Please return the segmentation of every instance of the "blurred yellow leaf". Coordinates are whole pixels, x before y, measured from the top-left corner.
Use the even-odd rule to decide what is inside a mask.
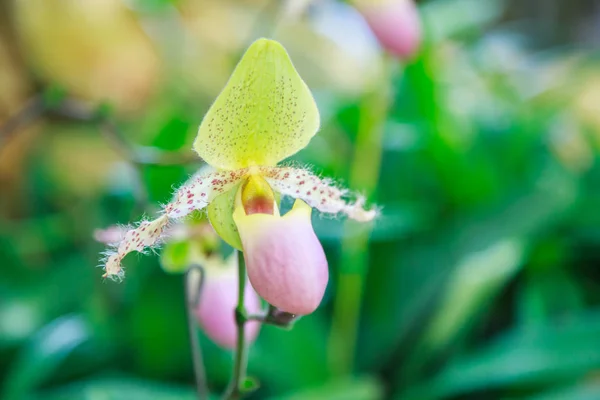
[[[94,101],[109,101],[115,104],[118,108],[127,110],[136,109],[151,92],[156,82],[159,66],[157,57],[149,39],[144,33],[134,17],[119,0],[84,1],[74,0],[14,0],[14,12],[15,24],[27,57],[32,67],[44,80],[64,86],[69,92],[82,98]]]

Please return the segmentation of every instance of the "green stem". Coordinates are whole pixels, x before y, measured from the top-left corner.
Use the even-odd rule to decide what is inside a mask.
[[[246,279],[246,271],[245,264],[242,252],[238,252],[238,301],[235,313],[235,319],[237,327],[237,340],[235,356],[232,379],[224,398],[228,400],[241,399],[243,395],[242,386],[246,377],[247,355],[247,350],[245,340],[245,324],[247,320],[246,316],[246,312],[244,304],[244,299]]]
[[[185,279],[185,290],[188,330],[191,348],[197,394],[199,399],[209,399],[209,392],[206,381],[205,371],[201,349],[197,333],[197,323],[194,314],[194,310],[197,306],[202,287],[204,277],[204,273],[202,267],[198,265],[193,265],[187,271]]]
[[[353,368],[363,291],[369,259],[369,244],[370,230],[362,230],[359,234],[353,233],[357,226],[354,221],[347,221],[344,230],[346,234],[342,242],[341,266],[338,273],[337,288],[335,296],[331,331],[329,343],[329,365],[332,372],[337,375],[351,374]],[[363,191],[368,198],[374,194],[379,176],[381,163],[383,131],[390,102],[389,81],[390,59],[385,59],[381,80],[375,88],[364,96],[360,107],[359,122],[352,167],[349,181],[350,187]]]

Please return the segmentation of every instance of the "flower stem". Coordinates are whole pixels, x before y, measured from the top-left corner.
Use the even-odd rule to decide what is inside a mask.
[[[370,230],[364,230],[357,234],[348,235],[357,227],[352,221],[347,221],[344,230],[346,234],[342,242],[341,266],[338,273],[337,288],[335,296],[331,330],[329,342],[329,367],[333,374],[340,375],[350,374],[353,369],[364,283],[368,267]],[[377,85],[363,97],[359,113],[359,123],[352,167],[349,180],[350,186],[363,191],[367,197],[371,197],[375,191],[380,171],[382,152],[383,129],[390,103],[389,79],[391,67],[391,59],[385,58],[381,78]]]
[[[203,280],[204,276],[202,267],[195,265],[189,268],[185,277],[185,292],[186,300],[187,320],[192,354],[192,358],[198,399],[208,399],[209,393],[206,382],[205,370],[200,345],[197,334],[197,324],[193,312],[199,300],[199,296],[202,289]]]
[[[247,350],[245,340],[245,324],[247,320],[244,303],[244,299],[246,279],[246,271],[245,264],[242,252],[238,252],[238,301],[235,313],[235,319],[237,327],[237,340],[233,372],[232,378],[224,399],[228,400],[241,399],[243,395],[242,386],[246,377],[247,355]]]

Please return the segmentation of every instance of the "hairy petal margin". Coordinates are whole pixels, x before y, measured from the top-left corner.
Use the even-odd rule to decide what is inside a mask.
[[[335,214],[341,213],[346,215],[350,218],[362,222],[373,220],[379,212],[374,208],[366,209],[364,197],[351,194],[347,189],[340,189],[331,179],[322,179],[305,169],[290,167],[260,167],[260,173],[276,192],[298,199],[302,199],[310,206],[324,213]]]
[[[181,219],[193,211],[203,209],[216,197],[234,187],[246,175],[247,169],[242,169],[235,171],[219,171],[206,174],[195,175],[182,186],[177,191],[172,202],[165,205],[161,216],[152,221],[144,220],[135,228],[128,229],[122,239],[114,244],[105,254],[104,265],[105,272],[103,276],[120,279],[124,274],[121,264],[122,259],[129,253],[134,251],[142,252],[149,247],[154,247],[160,242],[164,235],[164,230],[170,221]]]

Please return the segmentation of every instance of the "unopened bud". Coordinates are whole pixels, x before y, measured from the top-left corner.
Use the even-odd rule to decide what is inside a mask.
[[[238,286],[237,271],[233,262],[229,262],[228,265],[220,268],[212,266],[206,268],[197,304],[194,311],[196,317],[202,329],[209,338],[222,347],[232,349],[236,348],[237,334],[237,327],[235,319],[235,311],[238,299]],[[244,304],[248,314],[258,314],[261,310],[260,300],[250,283],[246,281],[244,297]],[[260,328],[260,322],[250,321],[245,324],[245,340],[249,343],[255,340]],[[231,261],[236,257],[232,257]]]
[[[417,8],[413,0],[357,0],[353,3],[356,8],[363,16],[381,45],[385,50],[394,55],[403,59],[409,58],[414,55],[418,48],[421,40],[421,24]]]

